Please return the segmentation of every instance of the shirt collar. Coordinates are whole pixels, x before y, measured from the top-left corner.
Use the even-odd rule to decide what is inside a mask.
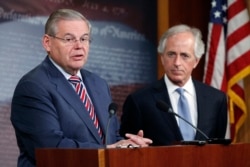
[[[164,76],[164,80],[168,90],[169,94],[171,94],[175,92],[178,87],[179,89],[179,86],[175,85],[172,81],[171,82],[166,74]],[[185,91],[186,92],[189,94],[193,96],[195,93],[194,85],[193,84],[192,77],[190,77],[186,84],[182,87]]]
[[[62,67],[60,67],[53,59],[52,60],[50,56],[49,59],[53,64],[64,76],[67,80],[71,77],[71,74],[69,74],[66,72],[65,71]],[[81,78],[82,81],[82,77],[80,71],[80,69],[77,73],[77,76]]]

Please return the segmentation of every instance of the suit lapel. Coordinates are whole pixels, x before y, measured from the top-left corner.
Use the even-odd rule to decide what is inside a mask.
[[[206,120],[205,122],[207,115],[208,112],[209,114],[209,105],[208,107],[206,100],[207,102],[207,91],[202,87],[201,87],[202,85],[198,82],[194,80],[194,84],[196,92],[197,106],[197,120],[198,120],[197,124],[197,128],[201,130],[203,132],[207,131],[206,130],[204,127]],[[199,134],[201,133],[196,133],[196,137],[194,138],[203,138],[203,135]]]
[[[93,123],[93,122],[90,117],[82,102],[77,94],[73,88],[70,84],[60,72],[48,59],[47,61],[49,78],[52,83],[55,84],[56,88],[56,89],[58,92],[68,103],[74,110],[82,120],[83,122],[88,128],[90,132],[99,143],[103,143],[102,142]]]
[[[161,100],[165,102],[172,108],[172,104],[171,104],[167,89],[166,85],[164,81],[164,78],[163,78],[157,82],[154,86],[154,91],[153,96],[154,94],[155,105],[158,100]],[[175,134],[176,138],[177,138],[181,139],[182,137],[181,133],[178,126],[175,116],[173,114],[169,113],[166,110],[165,112],[161,111],[162,116],[163,116],[165,121],[164,123],[169,127],[171,127],[168,129],[171,129],[173,134]]]
[[[81,70],[81,74],[83,78],[84,83],[87,89],[89,95],[95,108],[95,112],[97,116],[99,123],[100,126],[103,132],[104,133],[105,133],[106,125],[109,115],[108,111],[107,113],[108,108],[106,109],[100,107],[104,107],[106,105],[101,104],[103,100],[101,96],[104,92],[100,92],[100,89],[97,89],[101,86],[97,82],[94,77],[89,77],[87,73],[83,70]],[[111,99],[110,100],[111,102]]]

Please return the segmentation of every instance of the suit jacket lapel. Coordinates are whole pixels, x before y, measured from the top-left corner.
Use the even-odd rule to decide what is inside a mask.
[[[84,83],[87,89],[89,95],[95,108],[95,112],[97,116],[99,123],[100,126],[103,131],[103,133],[105,133],[106,125],[109,115],[109,112],[108,114],[107,109],[101,108],[105,105],[100,104],[103,100],[101,98],[100,94],[105,92],[100,92],[98,88],[99,86],[95,79],[92,76],[90,80],[90,78],[87,73],[83,70],[81,70],[81,74],[83,78]]]
[[[197,118],[198,122],[197,123],[197,128],[204,132],[206,131],[206,128],[204,128],[206,121],[205,122],[207,115],[208,112],[209,114],[209,106],[208,106],[206,101],[207,93],[201,86],[198,81],[193,80],[196,92],[197,102]],[[195,138],[203,138],[205,137],[198,132],[196,132],[196,134]]]
[[[172,109],[172,104],[171,104],[167,89],[166,85],[164,81],[164,78],[163,78],[157,82],[154,86],[155,93],[154,91],[155,105],[158,100],[161,100],[167,103]],[[173,114],[166,112],[168,111],[163,112],[162,110],[162,115],[165,119],[166,120],[165,122],[170,129],[172,130],[173,134],[175,134],[176,138],[182,139],[182,136],[177,123],[175,116]]]
[[[93,122],[90,117],[82,102],[79,97],[76,93],[72,86],[70,84],[55,66],[47,59],[48,71],[50,81],[55,84],[57,90],[59,94],[63,97],[79,116],[83,121],[83,122],[89,129],[91,133],[96,139],[99,143],[103,143],[102,142],[93,123]]]

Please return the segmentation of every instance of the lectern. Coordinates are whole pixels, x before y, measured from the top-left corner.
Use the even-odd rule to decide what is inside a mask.
[[[164,146],[158,147],[115,149],[45,149],[37,149],[36,151],[37,167],[250,167],[250,144],[244,143],[237,144],[226,145],[210,144],[200,146],[186,145]]]

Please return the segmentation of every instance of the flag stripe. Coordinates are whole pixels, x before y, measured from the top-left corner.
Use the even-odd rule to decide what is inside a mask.
[[[228,5],[228,11],[227,16],[228,20],[231,20],[234,16],[243,11],[246,10],[246,6],[244,2],[242,0],[238,0],[236,1],[230,1],[233,3],[229,4]],[[244,18],[246,17],[242,17],[240,18]],[[239,25],[241,25],[240,23]]]
[[[208,42],[209,40],[207,47],[208,52],[206,53],[206,57],[207,61],[206,65],[205,65],[207,69],[205,75],[204,74],[205,82],[206,83],[213,86],[218,88],[222,88],[223,86],[222,82],[223,84],[224,77],[220,77],[224,75],[224,70],[223,66],[221,66],[224,62],[225,64],[225,48],[218,46],[224,46],[225,44],[224,38],[225,39],[223,32],[224,31],[221,25],[219,24],[213,24],[215,25],[210,24],[210,37],[212,38],[208,38]],[[215,76],[219,79],[213,80],[214,76]]]
[[[241,73],[239,73],[239,68],[242,68],[243,69],[249,66],[249,61],[245,61],[250,58],[249,55],[250,55],[250,51],[248,49],[248,52],[244,53],[246,54],[243,54],[239,57],[233,62],[228,65],[228,73],[232,74],[231,75],[230,79],[231,78],[236,75]]]
[[[218,46],[219,46],[218,44],[221,38],[221,33],[222,29],[220,25],[215,25],[211,26],[211,32],[210,30],[211,36],[212,38],[208,40],[214,41],[210,43],[209,44],[209,53],[207,54],[212,55],[207,58],[209,58],[208,60],[207,73],[205,78],[205,82],[209,84],[211,84],[211,82],[213,74],[212,72],[214,71],[214,67],[213,62],[215,62],[216,57],[215,57],[217,53],[216,53],[218,50]]]
[[[246,38],[249,34],[249,26],[250,26],[249,22],[245,24],[238,28],[238,29],[228,36],[227,41],[227,47],[230,53],[230,49],[234,46],[235,46],[235,43],[242,42],[242,43],[236,45],[239,45],[244,46],[238,51],[245,52],[241,50],[244,49],[242,50],[247,50],[249,49],[245,46],[247,43],[247,41],[241,41],[242,39]],[[248,40],[247,38],[246,40]],[[249,42],[248,44],[250,44]]]

